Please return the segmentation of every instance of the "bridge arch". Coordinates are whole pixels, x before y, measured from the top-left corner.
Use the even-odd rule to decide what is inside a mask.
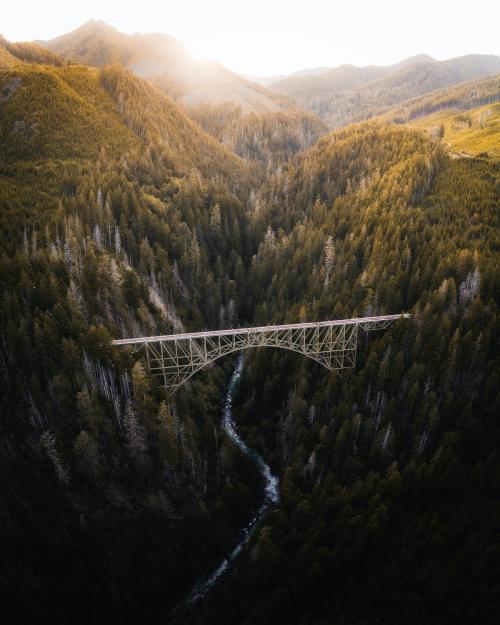
[[[113,345],[128,345],[138,349],[145,349],[148,365],[152,373],[160,376],[168,392],[172,394],[200,370],[225,355],[254,347],[276,347],[296,352],[317,362],[329,370],[355,367],[358,333],[360,329],[365,331],[385,328],[393,322],[401,318],[408,318],[409,314],[402,314],[329,321],[235,329],[115,340]]]
[[[227,355],[253,348],[260,347],[271,347],[288,350],[311,359],[318,363],[329,370],[348,368],[352,368],[355,364],[356,352],[356,346],[343,356],[339,356],[336,366],[332,366],[323,359],[311,354],[291,346],[265,344],[267,345],[248,345],[239,347],[216,354],[210,357],[210,359],[194,368],[190,371],[181,372],[178,379],[169,372],[167,375],[167,367],[160,365],[158,373],[164,377],[164,385],[173,393],[186,383],[196,374],[219,359]],[[155,373],[157,368],[152,364],[154,361],[149,352],[148,365],[151,371]],[[146,348],[146,353],[148,356],[148,348]]]

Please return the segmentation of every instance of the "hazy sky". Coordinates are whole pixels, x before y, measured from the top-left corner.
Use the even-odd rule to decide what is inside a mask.
[[[163,32],[179,37],[196,57],[216,60],[239,72],[257,75],[288,73],[306,67],[339,65],[343,63],[366,64],[391,64],[416,53],[425,52],[440,60],[469,53],[500,54],[500,2],[496,0],[368,0],[142,0],[48,0],[18,0],[3,8],[0,24],[0,32],[8,39],[13,41],[51,38],[69,31],[93,18],[104,20],[123,32]]]

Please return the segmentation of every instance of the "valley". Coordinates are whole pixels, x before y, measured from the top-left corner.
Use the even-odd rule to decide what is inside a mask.
[[[195,60],[175,36],[123,34],[102,21],[94,21],[55,39],[25,43],[0,39],[0,376],[4,390],[0,411],[0,600],[7,623],[182,623],[188,625],[345,625],[493,623],[497,620],[500,572],[496,537],[499,514],[500,308],[500,57],[473,54],[440,62],[424,54],[390,65],[320,67],[259,84],[214,62]],[[215,359],[172,394],[150,369],[145,354],[115,345],[116,339],[401,314],[412,315],[380,332],[359,332],[355,367],[331,370],[293,351],[263,347]]]

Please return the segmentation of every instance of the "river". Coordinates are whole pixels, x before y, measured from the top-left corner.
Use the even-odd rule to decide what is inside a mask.
[[[210,575],[202,579],[194,586],[187,599],[188,605],[193,605],[202,599],[227,571],[242,549],[249,540],[262,519],[268,511],[277,505],[279,501],[279,479],[273,475],[270,468],[259,454],[245,443],[238,432],[234,418],[232,406],[234,393],[240,379],[244,361],[243,354],[239,354],[227,389],[222,416],[222,426],[225,432],[240,449],[244,453],[254,461],[265,482],[263,501],[241,532],[237,543],[227,556],[223,559]]]

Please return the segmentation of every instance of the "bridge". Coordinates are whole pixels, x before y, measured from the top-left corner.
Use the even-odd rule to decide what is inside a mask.
[[[112,344],[118,346],[130,346],[135,350],[144,348],[149,368],[152,373],[160,375],[167,390],[172,394],[198,371],[219,358],[230,353],[253,347],[277,347],[297,352],[316,361],[330,371],[354,367],[356,362],[356,353],[359,330],[366,331],[384,329],[399,319],[410,318],[408,313],[396,315],[388,315],[316,322],[209,331],[145,337],[129,338],[114,340]]]

